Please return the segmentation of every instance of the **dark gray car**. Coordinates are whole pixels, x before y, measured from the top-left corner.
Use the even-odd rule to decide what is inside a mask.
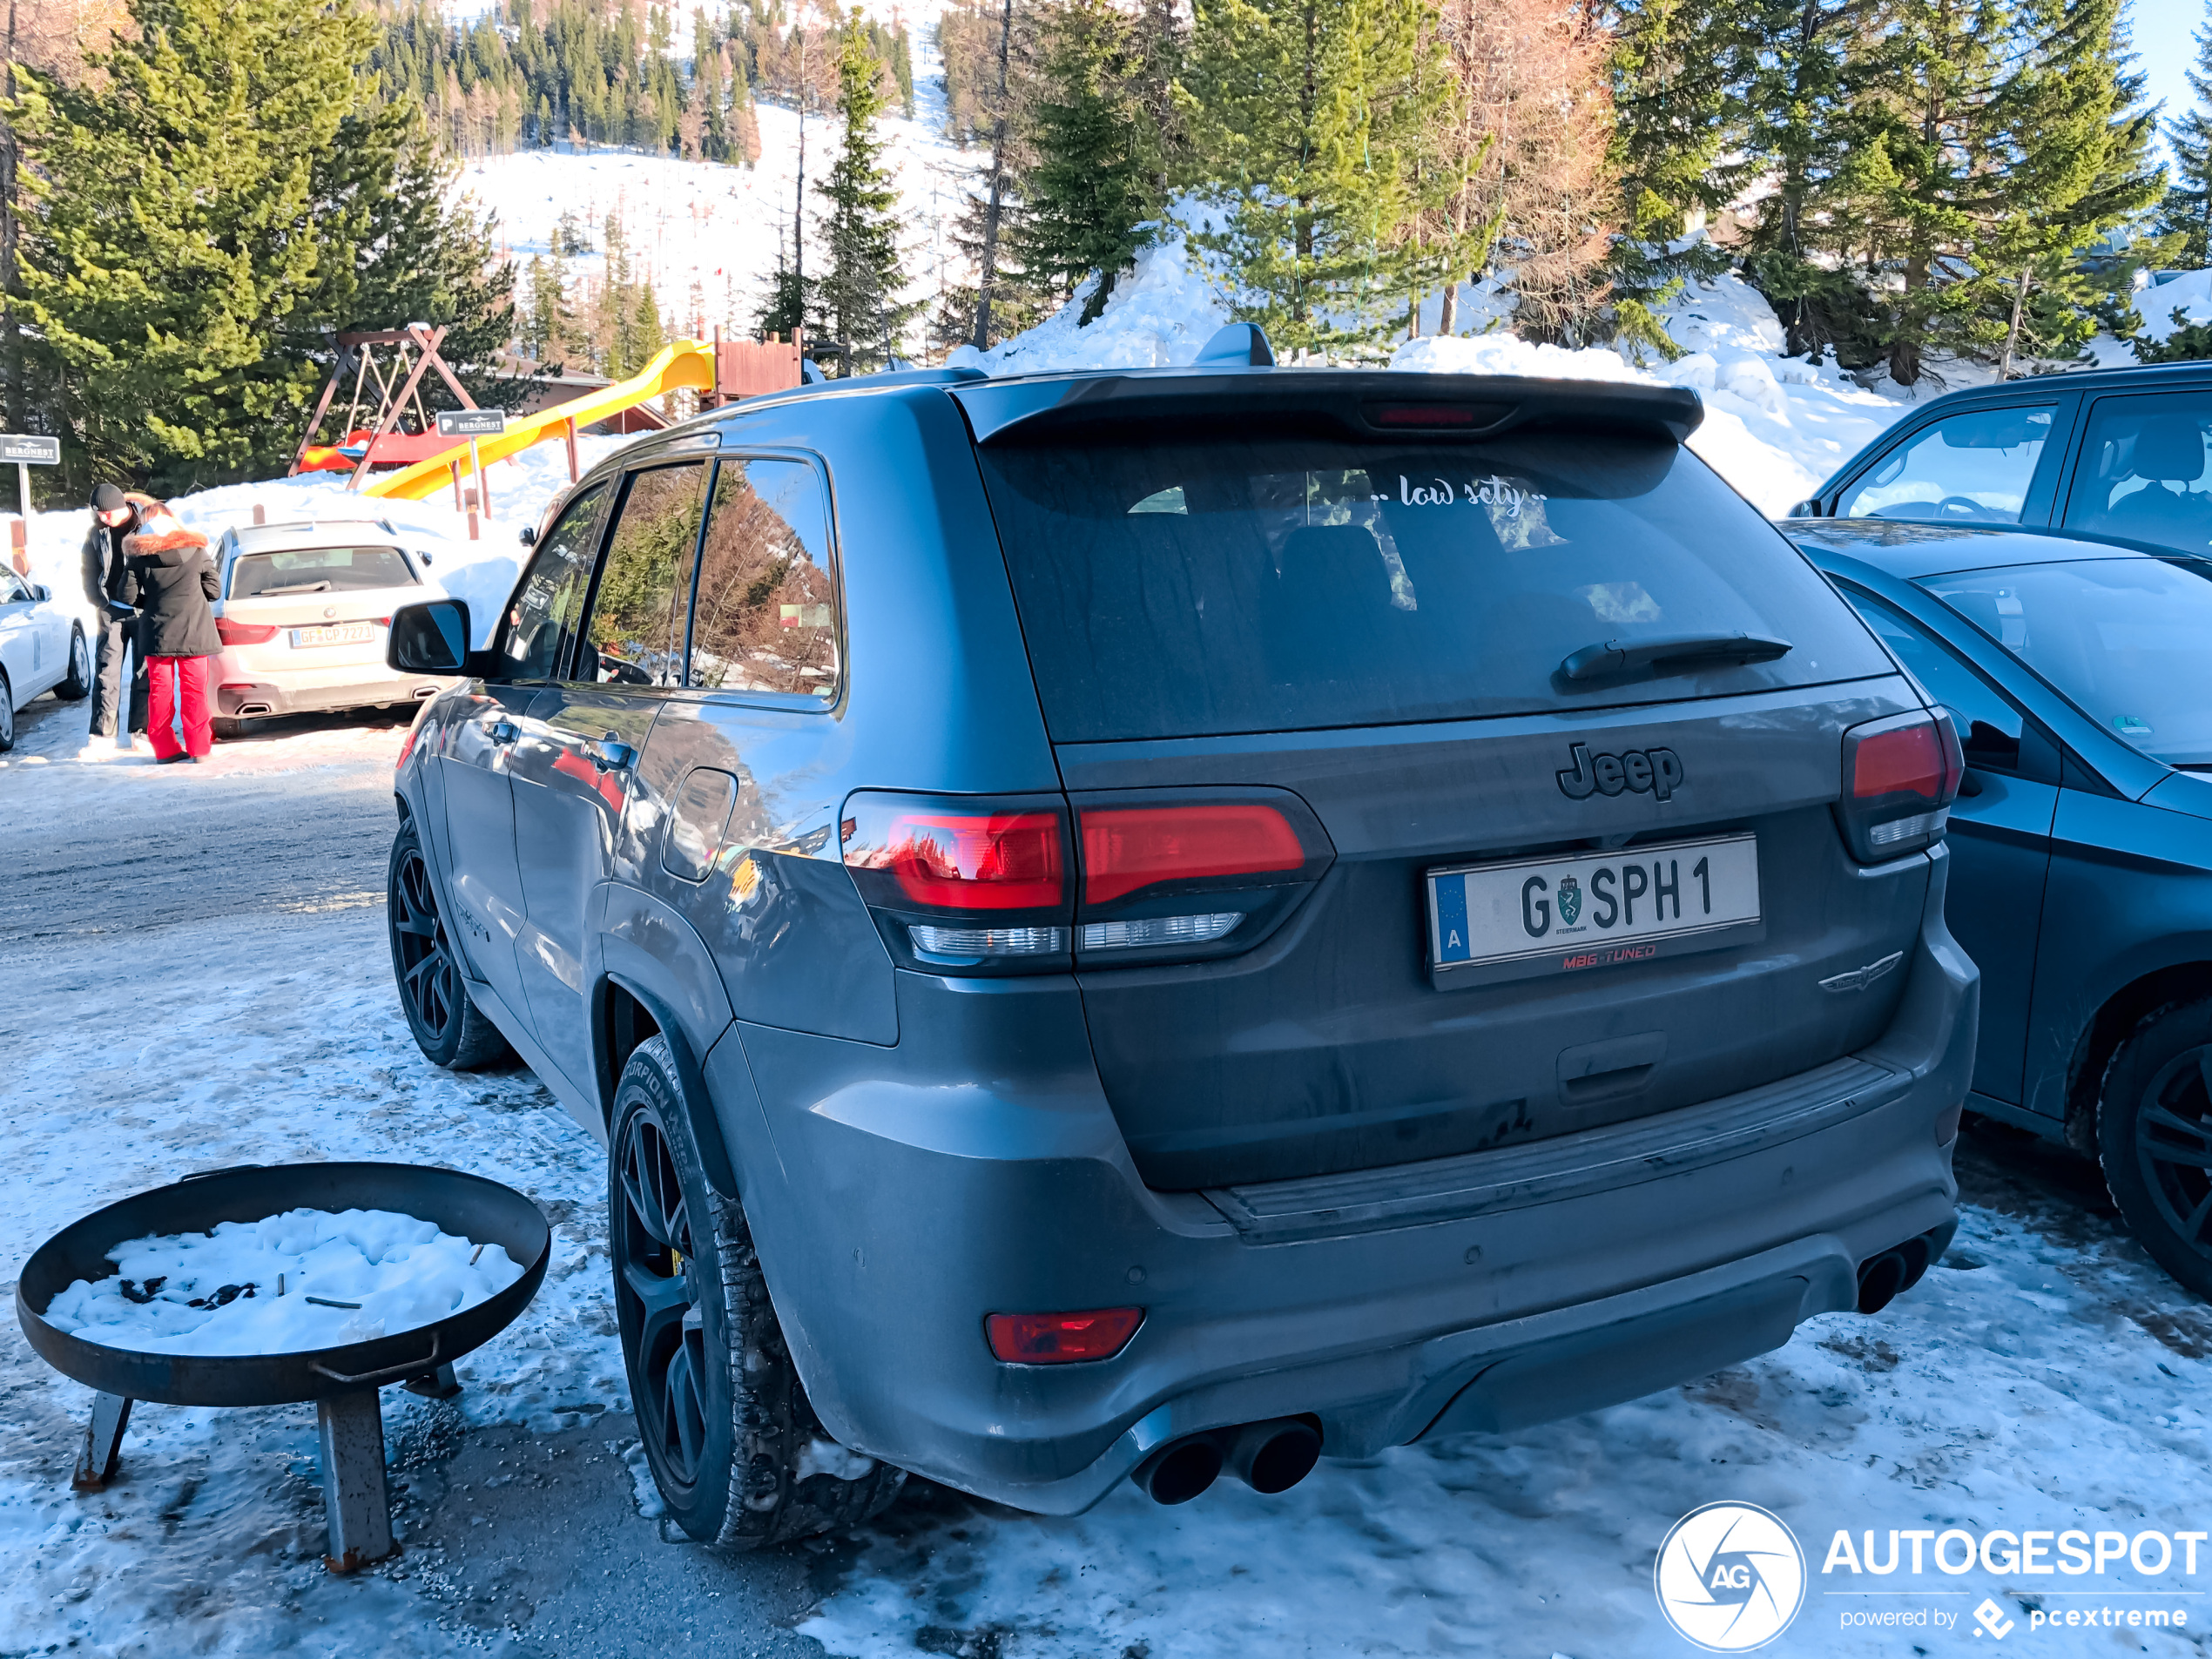
[[[1030,1511],[1078,1512],[1129,1476],[1164,1501],[1194,1496],[1223,1468],[1278,1491],[1325,1453],[1359,1457],[1430,1434],[1509,1428],[1629,1399],[1782,1345],[1809,1315],[1881,1305],[1939,1256],[1954,1226],[1950,1155],[1973,1056],[1978,976],[1943,927],[1944,819],[1960,773],[1954,733],[1807,561],[1682,445],[1700,406],[1674,389],[1252,367],[981,380],[945,372],[877,377],[751,401],[640,442],[583,478],[555,509],[487,651],[451,600],[395,617],[394,661],[472,677],[423,710],[400,765],[390,922],[404,1001],[426,1054],[462,1066],[513,1047],[610,1149],[611,1250],[623,1335],[648,1456],[671,1511],[692,1536],[743,1546],[866,1514],[907,1469]]]

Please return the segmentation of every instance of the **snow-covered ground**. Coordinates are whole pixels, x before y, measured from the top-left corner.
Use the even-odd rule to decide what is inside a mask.
[[[1821,1318],[1777,1354],[1595,1416],[1501,1437],[1468,1437],[1322,1467],[1291,1494],[1264,1500],[1226,1481],[1189,1507],[1161,1510],[1124,1487],[1085,1517],[1040,1521],[925,1490],[816,1566],[821,1603],[801,1629],[836,1656],[1154,1656],[1494,1654],[1595,1659],[1688,1652],[1661,1622],[1649,1588],[1653,1552],[1676,1516],[1717,1499],[1759,1503],[1789,1522],[1809,1554],[1812,1593],[1779,1652],[1896,1656],[1961,1639],[1986,1596],[2027,1636],[2033,1610],[2182,1608],[2185,1630],[2035,1630],[2034,1650],[2075,1655],[2202,1651],[2212,1550],[2190,1575],[2119,1568],[2086,1577],[1820,1573],[1834,1534],[1957,1529],[2182,1534],[2204,1530],[2210,1319],[2101,1214],[2093,1184],[1993,1131],[1969,1131],[1963,1231],[1945,1264],[1881,1316]],[[0,1188],[0,1256],[18,1262],[46,1234],[95,1205],[199,1168],[310,1157],[432,1160],[502,1179],[533,1195],[556,1220],[556,1262],[523,1320],[462,1365],[464,1423],[570,1433],[627,1405],[605,1293],[602,1154],[523,1070],[447,1075],[420,1059],[398,1015],[373,894],[257,909],[171,927],[57,934],[0,950],[1,1124],[11,1153]],[[347,1584],[323,1575],[311,1415],[301,1410],[221,1413],[144,1406],[132,1419],[123,1485],[87,1499],[65,1486],[88,1394],[45,1369],[12,1337],[0,1352],[0,1548],[15,1568],[0,1583],[0,1653],[435,1654],[477,1642],[437,1598],[441,1557],[426,1550]],[[395,727],[220,746],[262,764],[192,772],[77,763],[74,710],[28,719],[24,747],[44,765],[0,775],[0,834],[20,849],[170,815],[212,784],[276,814],[326,799],[381,819]],[[395,1480],[435,1494],[440,1409],[388,1391]],[[1870,1609],[1950,1618],[1952,1629],[1844,1628]],[[118,901],[101,899],[72,921],[112,928]],[[428,1495],[402,1499],[402,1533],[424,1527]],[[237,879],[212,843],[200,853],[210,883]],[[601,1477],[651,1510],[620,1460]]]

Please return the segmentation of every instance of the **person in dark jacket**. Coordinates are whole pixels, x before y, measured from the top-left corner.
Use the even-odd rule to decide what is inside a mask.
[[[212,739],[208,697],[210,663],[223,648],[210,604],[219,594],[219,580],[203,536],[184,526],[166,504],[154,501],[138,509],[137,526],[122,543],[126,566],[137,586],[140,618],[140,644],[148,661],[151,680],[149,735],[158,762],[197,761],[209,753]],[[170,725],[180,705],[184,742],[180,748]]]
[[[134,650],[132,641],[136,628],[135,590],[120,550],[134,518],[133,505],[117,485],[104,482],[93,492],[91,523],[82,550],[84,589],[97,617],[96,686],[91,709],[89,738],[98,738],[115,736],[126,657],[132,659],[127,731],[135,733],[147,730],[149,685],[143,656]]]

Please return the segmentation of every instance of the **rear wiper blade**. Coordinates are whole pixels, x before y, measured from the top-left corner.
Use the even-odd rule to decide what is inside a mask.
[[[253,597],[260,597],[309,592],[328,591],[332,584],[328,579],[320,581],[265,588],[258,590]]]
[[[1567,680],[1579,682],[1609,678],[1647,668],[1659,674],[1676,673],[1721,663],[1762,663],[1776,660],[1793,650],[1790,642],[1739,632],[1727,635],[1688,635],[1594,644],[1573,651],[1561,660],[1560,671]]]

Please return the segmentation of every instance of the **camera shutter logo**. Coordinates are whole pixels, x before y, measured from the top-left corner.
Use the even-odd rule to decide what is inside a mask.
[[[1654,1571],[1656,1593],[1662,1612],[1678,1634],[1701,1649],[1717,1653],[1743,1653],[1762,1647],[1781,1635],[1794,1620],[1804,1599],[1807,1573],[1804,1553],[1789,1527],[1774,1514],[1753,1505],[1717,1501],[1691,1511],[1675,1524],[1661,1545]]]

